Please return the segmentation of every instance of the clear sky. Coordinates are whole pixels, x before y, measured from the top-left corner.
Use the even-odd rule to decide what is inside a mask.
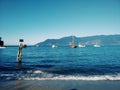
[[[57,39],[66,36],[74,35],[79,37],[97,35],[99,35],[120,34],[120,0],[0,0],[0,38],[1,36],[3,41],[4,39],[5,44],[9,45],[13,44],[17,44],[20,42],[18,42],[20,38],[23,38],[26,44],[35,44],[39,42],[43,41],[49,38]]]

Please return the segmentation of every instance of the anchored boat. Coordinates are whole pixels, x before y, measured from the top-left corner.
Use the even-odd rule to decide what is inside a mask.
[[[71,48],[77,48],[77,47],[74,43],[74,36],[72,36],[72,41],[70,45]]]
[[[83,44],[79,43],[78,46],[79,47],[87,47]]]

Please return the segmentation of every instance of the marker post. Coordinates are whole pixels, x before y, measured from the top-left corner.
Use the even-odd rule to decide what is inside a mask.
[[[18,51],[17,58],[17,62],[21,63],[22,61],[22,48],[24,47],[23,43],[25,41],[23,39],[19,39],[19,43],[20,42]]]

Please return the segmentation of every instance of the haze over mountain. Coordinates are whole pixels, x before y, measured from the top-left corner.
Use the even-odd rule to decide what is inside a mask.
[[[115,34],[117,35],[100,35],[92,36],[82,37],[78,37],[74,36],[74,43],[77,45],[80,43],[87,45],[94,45],[95,44],[106,45],[104,46],[109,45],[120,45],[120,34]],[[72,40],[72,36],[67,36],[69,37],[63,37],[59,39],[48,39],[42,42],[36,44],[36,45],[43,46],[55,44],[59,46],[64,46],[69,45]]]

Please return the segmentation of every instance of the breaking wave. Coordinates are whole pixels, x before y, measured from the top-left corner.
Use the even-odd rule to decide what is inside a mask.
[[[0,75],[0,79],[9,80],[93,80],[91,81],[99,80],[120,80],[120,73],[107,75],[86,75],[88,76],[84,75],[69,75],[55,74],[46,72],[39,70],[29,70],[25,72],[18,72],[20,73],[16,72],[12,72],[8,73],[7,71],[7,73],[1,72]]]
[[[120,75],[116,76],[105,75],[101,76],[67,76],[59,75],[61,76],[53,77],[41,77],[43,78],[38,77],[26,78],[23,79],[26,80],[90,80],[94,81],[99,80],[120,80]],[[18,78],[21,79],[23,78]]]

